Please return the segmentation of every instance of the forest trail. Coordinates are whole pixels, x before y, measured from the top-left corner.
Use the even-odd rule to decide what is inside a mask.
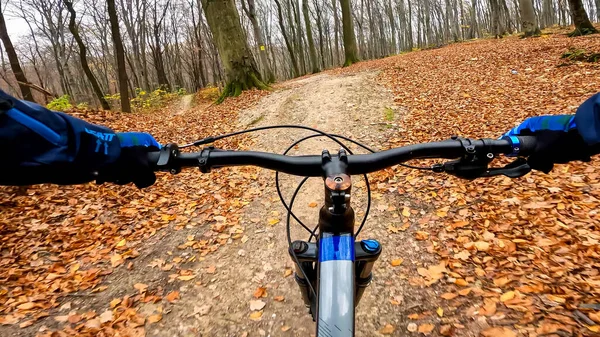
[[[262,170],[258,178],[266,187],[263,194],[246,207],[241,222],[245,228],[247,241],[221,247],[194,268],[198,274],[216,265],[216,272],[207,279],[205,274],[201,286],[180,289],[181,300],[173,306],[171,313],[163,316],[162,324],[147,331],[150,336],[190,336],[199,334],[203,336],[308,336],[314,333],[315,326],[302,301],[299,290],[290,272],[293,266],[287,251],[285,228],[285,210],[278,200],[274,183],[274,173]],[[394,107],[391,91],[374,82],[378,72],[365,72],[351,75],[335,75],[321,74],[279,84],[276,90],[253,107],[240,113],[240,128],[284,124],[306,125],[329,132],[348,136],[377,150],[382,148],[390,134],[397,131],[404,112]],[[369,220],[360,238],[376,238],[385,246],[382,255],[374,268],[375,278],[357,309],[356,336],[373,336],[388,323],[405,331],[409,313],[435,311],[437,298],[432,288],[417,289],[409,285],[409,279],[419,266],[436,264],[434,257],[426,252],[426,247],[416,241],[412,229],[390,237],[387,229],[389,225],[403,226],[396,211],[412,203],[408,200],[397,200],[387,194],[375,192]],[[290,144],[308,134],[304,131],[279,129],[257,133],[251,149],[282,153]],[[295,212],[310,228],[316,223],[318,208],[310,208],[309,203],[323,203],[323,188],[321,179],[310,179],[296,200]],[[293,149],[292,154],[319,154],[325,147],[333,153],[338,149],[332,142],[322,139],[312,139]],[[353,205],[357,213],[357,227],[363,217],[366,203],[365,182],[358,176],[354,181]],[[289,199],[300,178],[286,176],[281,181],[283,194]],[[306,239],[307,235],[298,224],[293,224],[292,237]],[[266,296],[257,300],[252,296],[260,288],[265,288]],[[404,258],[404,263],[399,267],[391,267],[390,260]],[[258,311],[251,310],[251,304],[260,307],[265,304],[257,320]]]

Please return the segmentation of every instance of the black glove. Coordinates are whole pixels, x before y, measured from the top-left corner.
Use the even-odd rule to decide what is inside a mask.
[[[153,185],[157,179],[148,160],[148,152],[160,150],[161,146],[150,134],[144,133],[117,133],[120,142],[121,152],[119,157],[116,162],[99,171],[96,181],[100,184],[107,182],[115,183],[121,185],[127,184],[132,182],[140,189]]]
[[[537,140],[537,144],[534,153],[529,156],[528,163],[533,169],[548,173],[552,170],[555,163],[567,163],[571,161],[591,161],[590,157],[592,150],[583,139],[575,125],[574,120],[575,115],[557,115],[553,116],[545,116],[533,117],[526,120],[518,126],[506,133],[505,136],[535,136]]]

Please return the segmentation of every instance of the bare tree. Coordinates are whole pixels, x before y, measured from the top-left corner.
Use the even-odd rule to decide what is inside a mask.
[[[107,0],[107,8],[110,22],[113,42],[117,61],[120,97],[121,105],[121,110],[124,112],[131,112],[131,108],[129,99],[127,71],[126,72],[125,57],[125,53],[120,34],[119,21],[115,6],[115,0]]]
[[[81,65],[86,76],[92,87],[95,94],[103,109],[110,110],[110,106],[104,97],[104,95],[101,89],[88,64],[87,57],[87,50],[85,45],[80,37],[78,28],[76,25],[76,13],[71,2],[67,0],[63,0],[70,14],[69,29],[73,35],[78,45],[79,49],[80,59]]]
[[[227,79],[227,84],[221,96],[220,101],[229,96],[238,96],[244,90],[253,88],[268,89],[268,86],[263,82],[251,52],[244,32],[241,25],[239,14],[233,0],[202,0],[202,5],[217,48],[224,68]]]
[[[571,13],[571,17],[573,22],[575,26],[575,30],[569,36],[577,36],[597,33],[597,31],[594,27],[590,21],[583,5],[582,0],[568,0]]]
[[[309,12],[308,0],[302,0],[303,14],[306,27],[307,36],[309,47],[309,52],[312,70],[312,73],[317,73],[321,71],[318,64],[317,55],[315,44],[313,38],[311,23]]]
[[[16,79],[18,82],[22,97],[26,100],[30,101],[34,101],[30,88],[27,84],[29,83],[21,67],[19,60],[12,43],[7,31],[6,24],[3,12],[2,5],[0,1],[0,38],[4,46],[4,48],[9,59],[10,66]]]
[[[356,39],[354,28],[351,8],[350,4],[350,0],[340,0],[342,12],[343,30],[343,35],[345,54],[345,59],[344,66],[349,66],[359,61],[358,54]]]

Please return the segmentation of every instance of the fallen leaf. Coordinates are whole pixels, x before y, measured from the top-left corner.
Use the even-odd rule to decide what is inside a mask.
[[[216,271],[216,266],[214,265],[212,265],[210,266],[206,269],[206,272],[209,274],[214,274]]]
[[[419,325],[418,330],[419,333],[427,334],[426,335],[431,333],[434,329],[434,325],[432,324],[421,324],[423,325]]]
[[[404,260],[401,258],[397,259],[395,259],[390,262],[392,266],[396,267],[401,265],[402,264]]]
[[[146,284],[140,283],[136,283],[135,285],[134,283],[134,288],[140,292],[141,293],[146,292],[148,288],[148,285]]]
[[[285,269],[283,277],[284,275],[284,277],[288,277],[288,276],[292,275],[293,271],[292,273],[292,269]]]
[[[395,330],[394,326],[393,326],[390,324],[386,324],[384,327],[379,330],[379,334],[380,333],[384,335],[392,335]]]
[[[124,261],[123,257],[119,254],[114,254],[113,256],[112,254],[110,261],[111,259],[111,266],[114,268],[124,263]]]
[[[172,291],[166,295],[165,299],[169,302],[171,303],[179,299],[180,299],[180,295],[179,291]]]
[[[566,302],[566,299],[562,297],[557,296],[549,294],[545,294],[546,298],[550,300],[558,303],[563,304]]]
[[[482,241],[477,241],[479,242],[475,242],[474,245],[477,250],[477,251],[481,251],[485,252],[489,250],[490,249],[490,245],[488,242]]]
[[[250,310],[254,311],[258,311],[263,309],[266,305],[266,303],[261,300],[253,300],[251,301],[250,302]]]
[[[90,320],[89,320],[85,323],[85,327],[89,329],[100,329],[101,325],[101,322],[99,318],[95,318]]]
[[[436,313],[437,313],[439,317],[443,317],[444,313],[444,312],[443,308],[439,307],[438,307],[436,311]]]
[[[280,219],[269,219],[268,222],[269,225],[273,226],[279,223],[280,221]]]
[[[162,319],[162,315],[160,314],[156,314],[154,315],[150,315],[147,320],[149,324],[150,323],[154,323],[158,322]]]
[[[451,336],[452,334],[452,326],[448,324],[449,325],[444,325],[440,326],[440,334],[443,336]]]
[[[314,208],[318,206],[318,203],[316,202],[310,202],[308,206],[312,208]]]
[[[176,278],[182,281],[188,281],[193,279],[197,276],[195,275],[181,275]]]
[[[468,282],[466,280],[462,279],[456,279],[454,283],[459,286],[468,286]]]
[[[458,295],[453,293],[445,293],[440,296],[441,298],[442,296],[442,298],[447,300],[451,300],[457,297],[458,297]]]
[[[515,292],[513,291],[508,291],[500,296],[500,301],[502,302],[506,302],[515,298]]]
[[[99,317],[101,323],[111,322],[113,319],[113,312],[110,310],[106,310],[108,311],[103,312]]]
[[[472,288],[465,288],[467,289],[463,289],[459,291],[458,290],[458,294],[462,296],[465,296],[469,295],[472,290]]]
[[[281,327],[282,332],[286,332],[290,330],[291,328],[292,327],[288,326],[285,325]]]
[[[256,321],[260,320],[262,316],[263,312],[261,311],[254,311],[256,312],[252,312],[249,316],[250,319]]]
[[[285,297],[283,296],[275,296],[273,299],[278,302],[283,302],[285,299]]]
[[[494,279],[493,281],[495,286],[499,287],[503,287],[504,286],[510,282],[510,279],[507,277],[500,277],[502,278]]]
[[[410,217],[411,213],[410,212],[410,208],[406,207],[404,207],[402,211],[402,215],[405,217]]]
[[[429,233],[427,232],[421,231],[417,231],[415,234],[415,236],[416,240],[423,241],[428,239],[429,237]]]
[[[253,295],[254,297],[258,299],[259,298],[268,296],[267,295],[266,288],[262,287],[260,287],[256,289]]]
[[[35,303],[31,302],[26,302],[28,303],[24,303],[17,306],[17,309],[22,310],[29,310],[34,308],[35,307]]]
[[[24,321],[19,324],[20,329],[21,328],[25,328],[30,326],[33,325],[34,321],[32,320],[26,320],[28,321]]]
[[[420,319],[420,315],[416,313],[408,315],[408,318],[412,320],[416,320]]]
[[[512,330],[506,327],[491,327],[481,332],[481,336],[484,337],[517,337],[517,334]]]

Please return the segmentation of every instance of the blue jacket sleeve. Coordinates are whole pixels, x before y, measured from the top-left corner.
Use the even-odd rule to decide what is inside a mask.
[[[584,102],[578,109],[575,116],[574,121],[581,136],[588,145],[595,146],[600,143],[600,93],[597,93]]]
[[[89,123],[66,114],[52,111],[37,104],[17,99],[0,90],[0,126],[0,157],[0,184],[9,185],[24,185],[44,183],[75,184],[93,180],[96,171],[116,161],[121,152],[119,139],[111,129]]]

